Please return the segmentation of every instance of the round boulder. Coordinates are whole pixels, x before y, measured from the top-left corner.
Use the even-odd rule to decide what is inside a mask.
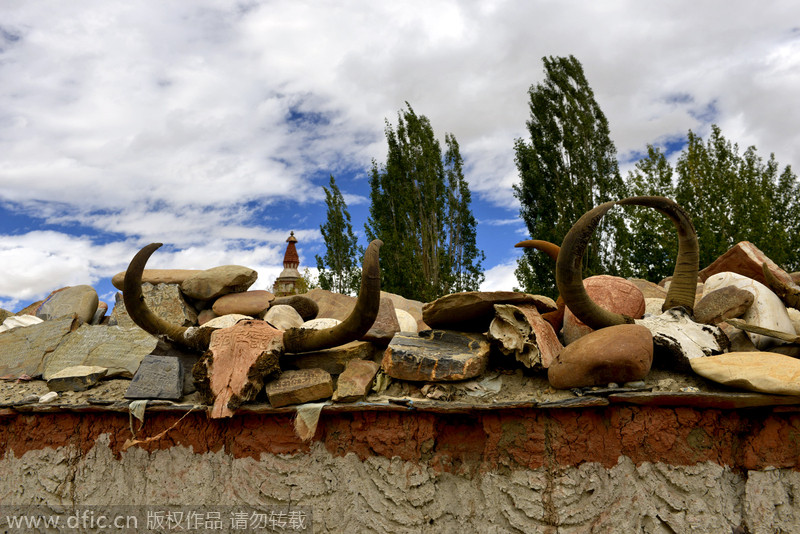
[[[637,319],[642,317],[646,308],[645,299],[640,289],[632,282],[623,278],[606,275],[598,275],[587,278],[583,281],[585,289],[592,300],[601,307],[609,311],[625,315]],[[564,344],[569,345],[593,330],[577,318],[567,307],[565,311],[562,330]]]

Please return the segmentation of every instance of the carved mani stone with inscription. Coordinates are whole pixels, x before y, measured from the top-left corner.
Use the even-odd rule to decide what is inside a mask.
[[[274,328],[264,321],[256,320],[243,320],[230,327],[216,330],[211,334],[209,349],[194,367],[193,373],[198,390],[206,404],[213,404],[210,415],[213,418],[230,417],[241,404],[253,400],[264,385],[265,380],[280,373],[279,359],[283,349],[283,331]]]
[[[266,385],[266,392],[271,405],[276,408],[293,404],[299,404],[329,398],[333,395],[333,386],[331,374],[322,369],[302,369],[286,371],[277,379]]]

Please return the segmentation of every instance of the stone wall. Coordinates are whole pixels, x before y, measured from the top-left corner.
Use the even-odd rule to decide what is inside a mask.
[[[800,531],[800,439],[800,412],[788,406],[733,410],[619,405],[584,409],[491,409],[443,412],[412,410],[399,406],[383,410],[323,411],[314,439],[304,444],[293,432],[293,410],[246,414],[226,420],[207,420],[205,413],[149,410],[137,439],[153,437],[175,425],[162,438],[123,450],[131,432],[128,414],[108,411],[39,413],[0,412],[0,505],[106,505],[247,504],[255,506],[292,505],[313,508],[314,532],[532,532],[555,533],[602,532],[749,532],[756,533]]]

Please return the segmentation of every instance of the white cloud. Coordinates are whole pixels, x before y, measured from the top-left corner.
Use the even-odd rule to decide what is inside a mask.
[[[519,288],[519,283],[514,273],[517,266],[516,259],[493,266],[485,272],[485,279],[480,288],[481,291],[510,291],[515,288]]]

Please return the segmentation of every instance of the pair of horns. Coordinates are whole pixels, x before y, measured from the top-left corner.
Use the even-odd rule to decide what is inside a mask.
[[[583,285],[582,266],[582,257],[595,229],[606,212],[615,205],[637,205],[653,208],[667,216],[673,223],[678,232],[678,256],[673,276],[663,308],[664,311],[679,306],[684,307],[691,314],[693,310],[696,290],[699,262],[699,246],[694,227],[687,212],[673,201],[664,197],[650,196],[642,196],[604,203],[586,213],[577,221],[564,238],[556,265],[556,280],[559,291],[566,305],[576,317],[591,328],[596,329],[634,322],[633,318],[606,310],[591,300]]]
[[[383,242],[375,239],[368,245],[363,262],[361,287],[355,308],[343,322],[334,327],[321,330],[311,330],[296,328],[291,328],[284,333],[283,339],[285,352],[297,353],[323,349],[338,346],[360,338],[371,328],[377,316],[380,303],[380,285],[379,250]],[[152,335],[194,350],[204,351],[208,349],[208,336],[201,335],[200,329],[173,325],[165,321],[153,313],[146,305],[141,287],[142,274],[147,261],[154,251],[160,247],[162,243],[153,243],[142,248],[131,261],[125,275],[123,290],[123,300],[129,315],[135,324]]]

